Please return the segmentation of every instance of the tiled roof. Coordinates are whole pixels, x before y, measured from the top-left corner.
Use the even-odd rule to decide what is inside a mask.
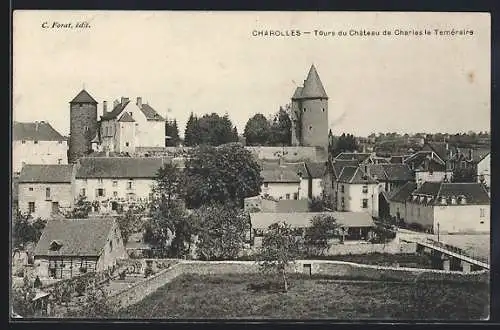
[[[147,178],[151,179],[156,177],[157,172],[163,165],[164,160],[161,158],[143,158],[121,157],[88,157],[80,159],[80,164],[75,175],[77,179],[96,178]]]
[[[428,145],[432,151],[434,151],[442,160],[446,160],[449,159],[449,154],[450,156],[449,150],[450,146],[448,143],[444,142],[429,142],[425,145]]]
[[[405,202],[411,194],[417,188],[417,184],[413,182],[407,182],[402,186],[389,195],[389,199],[390,201],[399,202]]]
[[[154,110],[150,105],[146,104],[142,104],[141,110],[144,114],[145,115],[147,120],[160,121],[164,121],[165,119]]]
[[[20,140],[52,141],[63,141],[68,140],[58,132],[47,122],[42,121],[40,122],[14,122],[13,129],[13,140],[19,141]]]
[[[73,165],[37,165],[27,164],[22,168],[19,179],[19,183],[71,183],[72,177]]]
[[[269,170],[271,171],[279,169],[284,169],[292,171],[296,173],[300,178],[307,179],[309,178],[309,173],[304,162],[285,163],[281,163],[281,164],[277,161],[271,161],[267,160],[265,161],[261,161],[259,162],[262,169],[263,170]]]
[[[369,153],[350,153],[344,152],[337,155],[338,156],[334,159],[339,160],[355,160],[359,163],[363,162],[370,158],[371,154]]]
[[[391,156],[390,161],[388,162],[395,164],[402,164],[404,161],[405,157],[403,156]]]
[[[332,163],[333,174],[334,178],[339,178],[340,174],[341,174],[342,170],[345,166],[351,166],[356,167],[360,164],[359,163],[357,160],[339,160],[335,159]]]
[[[299,212],[309,212],[309,201],[306,199],[293,200],[293,199],[289,200],[284,199],[276,201],[276,212],[280,213]]]
[[[251,213],[250,215],[252,227],[256,229],[267,229],[272,224],[279,221],[284,221],[294,227],[308,227],[311,225],[311,221],[315,216],[322,215],[329,215],[336,219],[337,223],[345,227],[371,227],[375,226],[374,222],[369,214],[365,212],[311,212],[303,213],[305,212],[279,213],[268,213],[258,212],[256,213]]]
[[[113,218],[88,218],[89,219],[66,220],[50,220],[45,227],[34,252],[34,256],[100,256],[114,223]],[[62,245],[58,251],[51,251],[49,246],[55,241]]]
[[[102,120],[109,120],[117,118],[120,113],[125,109],[130,102],[130,100],[126,100],[128,101],[118,103],[113,109],[112,111],[108,112],[102,116],[101,117]]]
[[[444,161],[435,153],[431,151],[419,151],[411,156],[405,160],[405,164],[409,165],[413,164],[414,168],[417,169],[425,164],[426,159],[430,159],[429,168],[436,171],[444,171],[446,168]]]
[[[79,94],[69,103],[90,103],[97,104],[97,102],[84,88],[83,90],[79,92]]]
[[[263,178],[263,182],[272,183],[300,183],[301,180],[297,173],[291,169],[286,167],[281,168],[271,169],[265,169],[261,171],[261,177]]]
[[[305,164],[308,171],[312,179],[313,178],[323,178],[325,174],[326,169],[326,165],[325,162],[306,162]]]
[[[297,87],[292,97],[292,99],[300,99],[302,94],[303,87],[299,87],[301,86]]]
[[[125,112],[120,118],[118,121],[121,122],[135,122],[135,121],[131,115],[127,112]]]
[[[302,89],[300,98],[328,98],[328,97],[321,81],[314,65],[312,65],[309,72],[307,77],[304,83],[303,89]]]
[[[371,177],[366,174],[360,167],[355,167],[347,166],[343,168],[343,169],[338,180],[338,182],[353,184],[373,184],[378,182]]]
[[[424,182],[422,186],[413,193],[415,195],[428,196],[432,197],[431,203],[434,205],[440,205],[443,197],[446,199],[448,205],[451,205],[451,199],[453,198],[457,199],[457,205],[462,205],[458,203],[458,198],[462,196],[466,198],[466,205],[476,204],[481,205],[485,205],[490,204],[490,198],[484,187],[479,183],[454,183],[432,182]]]
[[[413,173],[407,164],[386,164],[382,165],[386,175],[387,180],[392,181],[410,181],[414,179],[414,177]]]

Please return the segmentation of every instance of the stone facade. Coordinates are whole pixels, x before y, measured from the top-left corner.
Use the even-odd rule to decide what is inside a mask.
[[[70,104],[70,129],[69,152],[69,162],[74,163],[79,158],[87,154],[92,150],[91,141],[96,136],[97,128],[97,102],[72,102]]]

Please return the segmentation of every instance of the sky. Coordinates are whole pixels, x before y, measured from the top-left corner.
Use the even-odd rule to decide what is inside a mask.
[[[248,119],[257,113],[269,116],[288,103],[296,87],[302,84],[311,65],[315,65],[329,97],[329,126],[334,134],[351,133],[362,137],[374,132],[416,133],[484,131],[490,129],[490,15],[485,13],[277,12],[243,12],[39,11],[15,11],[13,22],[13,120],[21,122],[43,120],[48,121],[62,134],[69,135],[69,102],[83,87],[99,102],[97,114],[102,115],[102,104],[124,96],[134,100],[140,96],[162,115],[177,119],[182,134],[191,111],[200,116],[212,112],[228,114],[241,134]],[[435,35],[436,30],[473,31],[472,35]],[[381,31],[379,36],[350,36],[350,30]],[[428,30],[430,35],[395,35],[396,30],[413,31]],[[254,36],[256,31],[278,31],[286,36]],[[314,30],[335,32],[334,36],[318,36]],[[87,22],[91,27],[75,28],[76,22]],[[71,23],[73,28],[56,27],[61,23]],[[392,31],[390,36],[381,34],[383,30]],[[300,36],[292,36],[292,31],[300,31]],[[338,31],[346,31],[346,36],[339,35]]]

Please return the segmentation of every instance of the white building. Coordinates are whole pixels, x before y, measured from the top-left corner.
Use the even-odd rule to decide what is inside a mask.
[[[41,121],[32,123],[14,122],[13,128],[12,163],[14,174],[20,174],[23,164],[68,164],[67,153],[68,149],[67,138],[58,133],[48,122]]]
[[[406,184],[398,188],[392,192],[389,196],[389,213],[391,218],[394,219],[397,224],[401,222],[406,222],[406,204],[413,191],[415,191],[417,187],[416,183],[412,182],[407,182]]]
[[[74,165],[25,165],[22,170],[18,180],[19,181],[18,190],[18,207],[21,212],[31,214],[33,218],[51,219],[54,215],[71,210],[73,204],[74,196],[72,183],[74,176]]]
[[[302,180],[300,176],[290,167],[279,164],[273,167],[265,166],[261,173],[263,179],[263,183],[261,189],[261,196],[269,196],[276,199],[298,199],[301,194],[301,184]]]
[[[483,157],[477,164],[477,181],[480,183],[484,183],[488,189],[492,186],[490,184],[491,180],[491,172],[490,168],[491,162],[490,153],[489,153]]]
[[[425,182],[437,182],[450,181],[452,176],[452,171],[447,166],[444,160],[441,159],[438,154],[433,151],[421,151],[414,154],[405,160],[404,163],[409,166],[411,170],[415,172],[415,181],[419,186]]]
[[[150,198],[157,171],[164,165],[164,159],[160,158],[142,158],[120,157],[90,157],[86,158],[81,158],[78,163],[75,178],[75,197],[81,196],[85,196],[89,202],[99,202],[99,211],[107,211],[116,210],[119,204],[134,202],[147,202]]]
[[[405,222],[409,224],[414,223],[420,224],[424,229],[429,229],[434,233],[465,233],[480,232],[482,233],[490,231],[490,199],[484,187],[478,183],[457,183],[425,182],[422,186],[413,192],[406,204],[406,209]]]
[[[143,102],[141,97],[137,97],[136,102],[131,102],[127,97],[122,97],[120,101],[115,101],[112,110],[108,112],[106,100],[103,103],[103,114],[99,123],[98,135],[92,141],[95,147],[99,151],[106,151],[122,153],[135,153],[136,148],[156,148],[165,146],[165,119],[161,116],[148,104]]]

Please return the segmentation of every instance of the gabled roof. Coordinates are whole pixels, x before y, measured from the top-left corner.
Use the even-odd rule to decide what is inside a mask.
[[[80,91],[70,103],[88,103],[97,104],[98,102],[84,89],[81,91]]]
[[[307,98],[328,98],[328,97],[321,81],[314,65],[312,65],[309,72],[307,77],[304,83],[303,89],[302,89],[300,98],[304,99]]]
[[[35,249],[34,256],[93,256],[97,257],[101,254],[114,223],[114,218],[99,217],[99,218],[78,219],[70,220],[66,219],[62,220],[49,220],[46,225]],[[50,251],[50,246],[53,241],[57,241],[61,246],[59,250],[55,251]]]
[[[377,179],[391,181],[412,181],[414,178],[413,172],[407,164],[377,164],[373,165],[367,165],[371,176],[375,178],[374,175],[376,175]]]
[[[443,160],[448,160],[449,158],[450,152],[449,154],[450,145],[446,142],[427,142],[424,146],[423,148],[429,150],[433,151]],[[428,148],[425,147],[427,146]]]
[[[149,158],[115,157],[86,157],[80,159],[78,168],[76,174],[76,179],[101,178],[140,178],[151,179],[155,178],[158,170],[163,166],[164,162],[163,158]]]
[[[148,104],[142,104],[141,108],[140,108],[147,120],[154,121],[165,121],[165,119],[160,115]]]
[[[13,129],[13,140],[17,141],[22,140],[51,141],[65,141],[68,139],[57,132],[48,122],[42,121],[40,122],[14,122]]]
[[[357,167],[359,163],[357,160],[340,160],[334,159],[332,162],[333,177],[338,179],[339,178],[343,168],[347,166]]]
[[[424,182],[421,187],[414,191],[412,195],[421,196],[427,196],[432,197],[431,205],[441,205],[441,198],[445,198],[449,206],[452,198],[458,199],[460,197],[465,197],[466,201],[466,205],[485,205],[490,204],[490,198],[483,185],[479,183],[456,183],[434,182]],[[456,205],[461,205],[457,203]]]
[[[342,152],[334,159],[339,160],[354,160],[358,161],[358,164],[364,162],[370,158],[372,154],[368,153],[353,153],[355,152],[350,153],[346,152]]]
[[[112,111],[108,112],[102,116],[101,117],[102,120],[109,120],[117,118],[120,113],[125,109],[130,102],[130,100],[126,100],[128,101],[118,103],[114,107]]]
[[[255,213],[251,213],[250,216],[252,228],[257,229],[267,229],[272,224],[279,221],[284,221],[293,227],[298,228],[308,227],[311,226],[311,221],[315,216],[322,215],[331,216],[336,219],[337,223],[344,227],[371,227],[375,226],[373,220],[369,214],[365,212],[302,212],[280,213],[270,213],[259,212]]]
[[[323,178],[325,174],[326,169],[326,165],[325,162],[306,162],[305,164],[311,178]]]
[[[438,171],[444,171],[446,168],[445,162],[433,151],[420,151],[407,158],[404,163],[409,165],[413,164],[415,169],[424,165],[427,158],[430,160],[430,169]]]
[[[120,118],[118,121],[121,122],[135,122],[135,121],[131,115],[127,112],[125,112]]]
[[[73,165],[38,165],[26,164],[22,169],[18,181],[20,183],[71,183],[72,179]]]
[[[415,191],[417,187],[417,184],[413,182],[407,182],[402,186],[397,189],[392,193],[388,196],[390,201],[399,202],[401,203],[406,201],[413,191]]]
[[[338,180],[338,182],[346,183],[351,184],[375,184],[378,182],[365,173],[360,167],[355,167],[347,166],[343,168],[343,169]]]
[[[277,161],[271,161],[265,160],[267,161],[260,161],[260,165],[263,171],[264,170],[274,171],[278,170],[283,169],[287,171],[292,171],[296,173],[299,178],[307,179],[310,177],[308,171],[304,162],[285,163],[281,163],[281,164]]]
[[[297,173],[290,168],[284,167],[283,168],[265,169],[261,171],[261,175],[264,183],[300,183],[301,180]]]
[[[390,163],[395,164],[402,164],[404,161],[405,157],[403,156],[391,156],[390,160],[389,161]]]

